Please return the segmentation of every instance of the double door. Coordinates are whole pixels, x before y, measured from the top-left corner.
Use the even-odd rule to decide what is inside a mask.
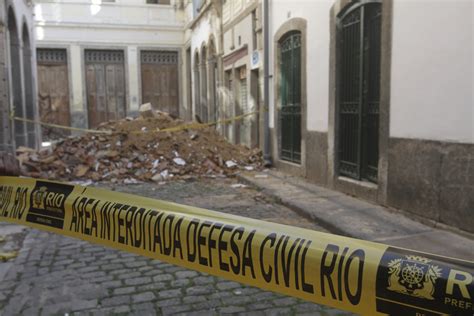
[[[142,97],[142,103],[151,103],[154,108],[171,114],[175,116],[179,115],[178,79],[178,53],[169,51],[141,51],[141,75]]]
[[[126,116],[126,104],[125,100],[126,94],[125,84],[124,55],[123,51],[109,50],[86,50],[85,54],[87,97],[87,101],[89,125],[90,128],[95,128],[103,122],[120,119]]]

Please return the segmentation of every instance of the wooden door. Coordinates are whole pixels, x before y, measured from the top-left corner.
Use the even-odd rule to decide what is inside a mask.
[[[177,116],[179,115],[178,78],[178,56],[177,52],[159,51],[141,51],[141,75],[142,97],[142,103],[151,103],[154,108],[171,114]]]
[[[96,128],[100,123],[123,118],[126,114],[125,103],[125,83],[124,60],[124,55],[122,51],[94,50],[85,50],[86,72],[86,80],[87,100],[89,123],[89,128]]]
[[[69,91],[67,60],[67,54],[65,49],[38,49],[37,54],[38,90],[38,97],[40,118],[41,122],[70,126]],[[42,131],[43,139],[46,140],[67,136],[69,132],[63,129],[53,128],[43,126]]]

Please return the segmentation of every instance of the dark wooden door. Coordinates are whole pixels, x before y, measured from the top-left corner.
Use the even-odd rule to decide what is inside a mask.
[[[124,60],[124,55],[122,51],[86,50],[85,52],[86,70],[87,100],[89,123],[89,128],[96,128],[100,123],[125,117],[126,113],[125,96],[125,83]]]
[[[40,118],[41,122],[70,126],[69,94],[68,72],[67,65],[67,55],[65,49],[38,49],[37,54],[38,90],[38,97]],[[47,127],[42,126],[43,139],[48,140],[69,135],[68,130]]]
[[[141,51],[141,69],[142,103],[151,103],[154,108],[171,114],[177,116],[179,115],[178,78],[178,56],[177,52],[159,51]]]

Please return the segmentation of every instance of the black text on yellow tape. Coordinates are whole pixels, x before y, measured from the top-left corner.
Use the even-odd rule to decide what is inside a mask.
[[[474,263],[391,247],[379,244],[216,212],[178,204],[98,189],[40,180],[9,177],[0,177],[0,219],[77,238],[158,259],[185,267],[318,303],[366,315],[382,314],[399,315],[472,315],[474,291],[473,277]]]

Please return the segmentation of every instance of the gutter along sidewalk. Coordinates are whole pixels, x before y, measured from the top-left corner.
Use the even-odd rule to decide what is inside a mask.
[[[292,176],[273,170],[268,170],[264,172],[253,172],[243,173],[239,175],[240,180],[258,188],[264,193],[276,199],[282,204],[300,214],[310,218],[333,233],[341,235],[435,254],[467,260],[474,261],[474,239],[468,233],[461,235],[429,225],[421,223],[409,218],[400,212],[396,212],[385,207],[357,199],[348,195],[312,184],[300,178]]]

